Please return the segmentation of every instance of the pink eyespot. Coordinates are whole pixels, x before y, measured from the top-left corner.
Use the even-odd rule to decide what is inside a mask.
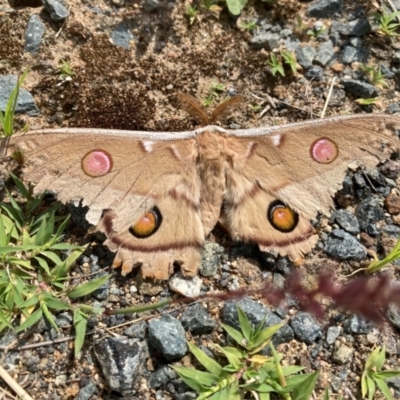
[[[321,138],[315,141],[314,141],[310,149],[312,159],[315,161],[322,164],[328,164],[333,162],[337,158],[339,153],[337,145],[331,140],[326,138]]]
[[[107,152],[103,150],[94,150],[87,153],[83,158],[81,163],[83,172],[87,175],[91,177],[99,177],[105,175],[111,171],[112,167],[112,160],[111,155]]]

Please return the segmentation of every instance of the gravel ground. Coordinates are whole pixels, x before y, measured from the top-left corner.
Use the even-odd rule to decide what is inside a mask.
[[[17,76],[27,67],[31,67],[19,103],[19,127],[28,122],[31,128],[60,127],[88,127],[172,131],[192,129],[195,123],[179,107],[175,94],[182,91],[204,100],[213,82],[222,84],[219,100],[230,94],[244,95],[244,104],[223,123],[229,128],[262,126],[316,118],[322,112],[330,85],[335,77],[327,115],[378,112],[400,113],[400,39],[381,36],[372,13],[393,6],[400,10],[400,1],[324,0],[309,1],[277,0],[272,6],[260,1],[249,2],[239,19],[232,18],[227,11],[201,10],[191,25],[186,11],[190,2],[154,0],[61,0],[0,0],[0,108],[5,103]],[[235,302],[211,300],[136,315],[92,317],[81,357],[74,359],[72,317],[64,312],[57,315],[58,332],[43,320],[26,335],[18,336],[8,330],[0,338],[0,362],[10,375],[35,399],[195,399],[196,395],[178,378],[169,365],[193,365],[185,338],[209,351],[212,343],[223,344],[228,341],[218,322],[238,326]],[[260,252],[255,246],[232,242],[222,230],[214,229],[206,245],[198,279],[190,283],[174,275],[169,282],[144,282],[134,273],[123,279],[117,271],[109,282],[87,299],[87,303],[113,309],[156,302],[172,296],[178,291],[206,294],[216,290],[255,289],[267,281],[281,288],[293,270],[299,269],[310,282],[321,268],[328,266],[334,269],[336,282],[347,283],[349,273],[368,264],[367,249],[377,251],[380,257],[390,251],[400,235],[400,198],[396,189],[400,161],[392,160],[370,171],[349,171],[335,200],[336,209],[330,217],[321,217],[315,223],[321,237],[315,249],[298,268],[287,259]],[[341,393],[347,399],[361,399],[359,382],[365,360],[375,345],[387,346],[386,369],[400,369],[400,311],[392,309],[390,315],[393,326],[375,326],[362,318],[331,307],[329,300],[322,300],[327,308],[327,317],[322,321],[301,310],[294,299],[288,299],[286,308],[273,309],[257,297],[245,297],[239,302],[253,324],[260,322],[267,313],[266,325],[287,322],[273,339],[286,364],[304,365],[306,372],[320,370],[314,398],[321,398],[324,387],[329,387],[334,399]],[[76,281],[90,273],[100,275],[111,266],[113,255],[94,240],[71,274]],[[295,52],[299,68],[295,75],[287,68],[285,77],[273,76],[266,62],[271,52],[284,48]],[[84,219],[84,210],[68,205],[73,221],[69,228],[70,239],[82,244],[88,225]],[[360,68],[361,63],[380,68],[386,83],[375,86]],[[62,60],[68,62],[75,74],[62,78],[57,68]],[[395,398],[400,399],[400,379],[394,378],[389,382]],[[6,390],[1,398],[14,399],[11,389],[0,378],[0,386]],[[377,98],[374,105],[361,105],[354,100]],[[396,268],[387,271],[395,282],[400,278]],[[249,31],[242,26],[251,22],[257,26]]]

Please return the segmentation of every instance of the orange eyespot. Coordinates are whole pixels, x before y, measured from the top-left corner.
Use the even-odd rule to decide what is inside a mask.
[[[290,232],[294,230],[298,223],[298,214],[282,202],[277,200],[270,204],[268,211],[268,219],[272,226],[276,229],[280,231],[285,233]]]
[[[138,238],[146,238],[154,234],[158,229],[162,221],[162,217],[160,212],[157,207],[152,207],[154,208],[146,212],[134,223],[130,229],[132,235]]]

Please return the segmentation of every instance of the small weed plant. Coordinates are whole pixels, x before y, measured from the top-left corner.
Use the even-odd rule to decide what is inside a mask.
[[[24,81],[29,71],[28,68],[22,75],[22,76],[17,79],[17,83],[15,87],[12,91],[6,105],[4,112],[0,110],[0,123],[2,131],[0,137],[7,137],[11,136],[14,132],[14,123],[15,115],[18,99],[20,87]]]
[[[381,68],[367,65],[361,65],[360,67],[363,72],[367,77],[372,84],[382,89],[389,86],[386,80],[385,79],[385,75],[381,72]]]
[[[209,87],[208,90],[208,94],[204,100],[203,101],[203,105],[207,107],[211,106],[216,99],[218,99],[220,93],[224,91],[225,87],[222,83],[212,82]]]
[[[9,203],[0,203],[0,332],[8,327],[20,332],[32,327],[43,317],[58,331],[54,313],[63,310],[68,310],[72,312],[76,335],[75,344],[75,354],[78,354],[83,344],[88,316],[87,312],[97,313],[102,311],[83,304],[77,305],[72,305],[70,300],[89,294],[106,282],[109,276],[104,276],[76,286],[68,286],[68,274],[71,267],[85,249],[79,246],[62,242],[64,231],[68,222],[68,218],[56,216],[56,212],[59,206],[52,207],[40,213],[39,209],[44,195],[35,198],[32,194],[32,186],[25,186],[16,176],[12,175],[15,184],[24,200],[23,206],[16,202],[8,192]]]
[[[224,361],[220,363],[208,356],[195,345],[188,343],[191,352],[200,364],[204,367],[205,371],[184,367],[172,366],[184,382],[199,394],[196,400],[211,399],[221,399],[240,400],[244,398],[252,398],[262,400],[269,400],[272,394],[278,395],[282,398],[288,400],[297,400],[310,398],[318,376],[318,372],[307,374],[299,374],[304,368],[300,366],[281,366],[282,355],[277,353],[271,341],[272,337],[284,324],[277,324],[263,329],[265,318],[260,324],[254,328],[241,308],[237,307],[240,331],[235,329],[228,325],[222,324],[223,328],[236,343],[236,347],[230,346],[222,347],[218,345],[214,346],[215,351]],[[271,356],[266,356],[259,353],[267,344],[270,348]]]
[[[61,59],[58,68],[59,77],[62,78],[71,77],[76,74],[75,73],[72,69],[70,62],[64,61],[66,60]]]
[[[273,53],[270,54],[270,58],[267,63],[273,76],[277,74],[282,75],[280,76],[285,76],[285,72],[284,65],[287,65],[294,76],[296,74],[299,67],[296,60],[294,53],[286,50],[282,50],[276,55]]]
[[[394,371],[382,371],[382,368],[385,361],[385,347],[376,347],[371,353],[366,362],[364,370],[361,379],[361,385],[362,397],[371,400],[375,398],[376,389],[379,389],[387,400],[394,400],[389,388],[384,380],[391,378],[400,376],[400,370]]]
[[[397,19],[400,15],[400,11],[389,13],[379,14],[381,13],[375,13],[373,14],[375,18],[378,23],[377,33],[383,36],[390,37],[394,36],[398,36],[398,29],[400,25],[397,21]]]

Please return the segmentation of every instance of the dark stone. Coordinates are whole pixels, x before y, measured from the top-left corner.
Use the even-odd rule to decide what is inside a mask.
[[[123,24],[119,24],[118,26],[114,28],[110,34],[110,38],[113,44],[120,47],[127,49],[130,49],[130,41],[134,40],[135,36],[131,33],[128,27],[127,27]]]
[[[317,81],[321,81],[323,77],[323,72],[324,72],[322,68],[318,66],[312,66],[308,68],[307,69],[304,75],[307,79]]]
[[[305,69],[306,69],[312,66],[312,63],[314,58],[316,54],[316,51],[313,47],[309,46],[304,46],[302,47],[298,47],[295,52],[296,57],[298,64],[299,64]]]
[[[373,325],[365,320],[365,319],[357,315],[354,315],[344,321],[343,326],[346,332],[347,332],[351,334],[366,334],[371,332],[373,328]]]
[[[315,63],[324,67],[328,65],[334,61],[336,57],[335,54],[334,47],[332,41],[331,42],[330,40],[323,43],[318,47],[314,61]]]
[[[374,86],[368,83],[357,80],[350,79],[348,80],[341,80],[341,83],[344,87],[344,89],[353,95],[360,98],[372,98],[376,97],[380,94],[379,93],[378,89]]]
[[[319,326],[310,314],[306,312],[299,312],[289,320],[289,324],[293,330],[296,338],[305,343],[309,344],[313,343],[322,337],[322,332]]]
[[[177,376],[176,372],[171,368],[165,365],[163,365],[150,375],[148,383],[150,388],[152,389],[156,389],[164,387],[169,381],[176,378]]]
[[[69,16],[69,12],[67,8],[62,4],[59,2],[55,0],[42,0],[43,4],[43,5],[46,10],[50,15],[50,18],[54,21],[63,21]]]
[[[149,327],[148,331],[150,344],[157,350],[169,361],[181,358],[187,353],[187,346],[185,338],[185,331],[180,321],[170,315],[166,314],[160,318],[149,321]]]
[[[360,37],[365,35],[371,31],[371,25],[367,19],[357,19],[352,21],[344,22],[333,21],[331,27],[331,32],[338,32],[343,35],[348,36],[355,36]]]
[[[125,335],[134,338],[140,339],[144,339],[146,336],[147,327],[147,323],[144,321],[141,322],[133,325],[126,329],[124,332]]]
[[[363,246],[352,236],[348,233],[343,230],[339,229],[334,229],[329,235],[324,247],[324,251],[328,254],[340,260],[362,260],[367,254]]]
[[[346,210],[342,209],[341,209],[334,212],[334,216],[336,221],[340,226],[340,227],[351,234],[355,235],[359,233],[360,231],[360,227],[357,218],[350,212]]]
[[[19,114],[26,114],[33,117],[40,115],[39,109],[37,107],[33,97],[29,92],[24,89],[20,88],[19,93],[17,104],[15,112]],[[17,77],[12,75],[7,75],[5,76],[0,76],[0,109],[4,112],[6,108],[8,100],[12,91],[15,87],[17,83]]]
[[[342,10],[343,4],[343,0],[318,0],[311,3],[308,8],[307,12],[307,16],[317,18],[330,18],[334,16],[338,12]]]
[[[97,386],[95,382],[90,382],[85,386],[80,389],[78,394],[75,400],[90,400],[92,397],[97,391]]]
[[[199,335],[209,333],[216,327],[216,323],[214,321],[210,316],[206,310],[199,302],[195,304],[190,306],[186,309],[182,315],[181,320],[182,325],[185,329],[190,331],[194,335]]]
[[[131,396],[134,392],[133,387],[136,377],[140,376],[140,370],[148,356],[148,350],[145,342],[140,342],[135,339],[129,339],[118,337],[106,337],[95,342],[94,351],[96,357],[100,364],[104,377],[108,383],[110,389],[122,394],[124,396]]]
[[[361,47],[346,46],[343,50],[340,55],[340,59],[343,64],[348,65],[349,65],[355,62],[361,62],[365,63],[368,61],[369,55],[369,50]]]
[[[25,42],[24,47],[24,51],[30,53],[34,53],[38,51],[40,46],[43,35],[45,31],[45,28],[39,16],[34,13],[30,18],[27,25],[24,35]]]
[[[361,201],[357,208],[356,215],[359,222],[360,228],[362,230],[366,230],[368,226],[372,223],[376,223],[384,218],[384,212],[380,204],[378,197],[368,197]]]
[[[280,38],[281,38],[279,34],[275,33],[267,32],[262,32],[252,37],[250,41],[250,45],[255,49],[265,49],[271,51],[278,47],[279,46]]]

